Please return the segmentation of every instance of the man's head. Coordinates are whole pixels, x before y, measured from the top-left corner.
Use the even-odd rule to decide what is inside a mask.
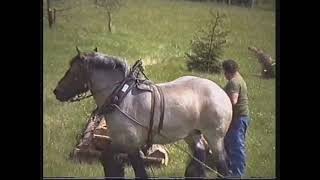
[[[225,60],[222,65],[223,67],[224,73],[226,78],[229,80],[238,72],[239,68],[238,64],[233,60]]]

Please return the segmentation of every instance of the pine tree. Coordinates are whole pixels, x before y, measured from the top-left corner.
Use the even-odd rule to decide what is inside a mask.
[[[224,47],[226,44],[226,38],[229,32],[229,31],[224,30],[224,20],[226,17],[223,13],[221,16],[218,11],[215,15],[211,10],[210,13],[212,17],[207,26],[201,29],[196,34],[191,42],[191,54],[186,53],[188,58],[187,65],[189,71],[194,70],[205,72],[216,73],[220,73],[222,69],[220,60],[218,59],[224,54]]]

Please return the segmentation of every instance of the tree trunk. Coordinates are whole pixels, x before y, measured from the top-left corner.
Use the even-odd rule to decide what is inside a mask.
[[[250,8],[253,8],[254,6],[255,0],[250,0]]]
[[[56,22],[56,8],[53,8],[53,24],[57,23]]]
[[[112,21],[111,23],[112,20],[111,17],[112,19],[111,12],[110,11],[106,12],[108,13],[108,29],[110,33],[112,32],[111,25]]]
[[[49,28],[51,28],[53,23],[52,10],[50,6],[50,0],[47,0],[47,8],[48,18]]]
[[[231,0],[228,0],[228,5],[231,5]]]

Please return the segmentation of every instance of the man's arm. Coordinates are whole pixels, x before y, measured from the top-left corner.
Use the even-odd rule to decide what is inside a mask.
[[[225,90],[229,97],[231,101],[233,106],[237,104],[240,90],[240,85],[234,81],[231,80],[231,82],[230,80],[226,86]]]
[[[234,108],[238,101],[239,94],[240,90],[240,85],[237,83],[231,80],[231,82],[230,80],[226,86],[225,90],[232,104],[232,108],[234,112]],[[234,123],[235,119],[233,116],[230,126],[231,128],[235,122]],[[233,115],[234,117],[234,114]]]
[[[232,105],[233,105],[237,104],[239,95],[239,94],[234,92],[230,94],[229,93],[229,97],[232,103]]]

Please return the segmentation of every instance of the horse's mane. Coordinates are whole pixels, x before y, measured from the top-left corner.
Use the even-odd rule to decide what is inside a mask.
[[[125,75],[126,76],[129,72],[129,66],[126,60],[119,57],[109,55],[97,52],[93,52],[95,53],[90,53],[84,54],[82,55],[86,58],[82,59],[87,63],[88,63],[89,67],[97,69],[108,70],[118,70],[124,73]]]

